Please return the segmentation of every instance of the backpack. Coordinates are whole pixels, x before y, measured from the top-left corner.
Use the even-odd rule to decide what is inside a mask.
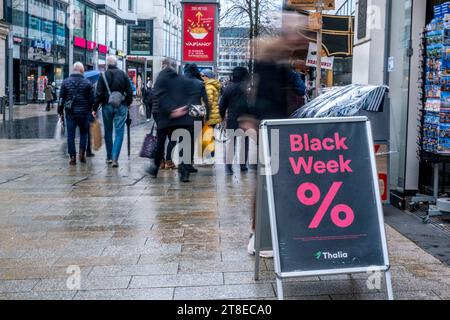
[[[102,73],[102,77],[109,95],[108,102],[108,104],[112,105],[115,108],[119,108],[122,104],[125,98],[125,96],[121,93],[117,91],[111,92],[105,73]]]

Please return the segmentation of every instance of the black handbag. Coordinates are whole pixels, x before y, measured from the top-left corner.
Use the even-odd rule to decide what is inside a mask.
[[[154,122],[151,129],[150,133],[146,135],[141,150],[139,154],[140,157],[144,158],[155,159],[156,157],[157,142],[157,138],[154,134],[155,122]]]

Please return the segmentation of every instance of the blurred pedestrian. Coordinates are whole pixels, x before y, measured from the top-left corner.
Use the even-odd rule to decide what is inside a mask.
[[[201,72],[201,76],[204,82],[207,95],[208,102],[207,109],[208,109],[206,122],[206,127],[203,128],[202,155],[203,157],[206,148],[210,152],[210,156],[214,159],[215,152],[215,148],[214,129],[218,124],[222,122],[222,118],[220,114],[219,105],[219,100],[221,88],[220,82],[216,78],[215,74],[210,70],[205,70]]]
[[[152,116],[152,110],[153,94],[151,85],[150,87],[146,84],[142,91],[143,97],[143,103],[145,107],[145,111],[146,117],[147,122],[149,122]]]
[[[188,104],[189,98],[186,90],[188,86],[187,80],[176,72],[176,63],[171,59],[165,59],[162,64],[162,70],[156,80],[153,93],[157,96],[159,107],[159,114],[157,136],[158,139],[157,144],[156,158],[153,164],[152,162],[147,170],[151,177],[156,178],[160,169],[161,163],[164,157],[166,139],[172,140],[172,134],[179,129],[184,129],[189,134],[183,138],[189,139],[190,149],[188,155],[184,149],[180,154],[181,162],[178,167],[179,176],[181,182],[190,182],[190,163],[194,157],[192,156],[194,145],[193,119],[189,114]],[[182,137],[178,142],[184,142]]]
[[[46,110],[47,112],[50,111],[51,108],[53,108],[54,96],[54,92],[55,88],[53,87],[51,83],[48,83],[44,91],[45,96],[45,100],[47,104],[46,106]]]
[[[308,25],[308,18],[292,11],[283,13],[280,37],[259,39],[256,46],[253,85],[250,97],[251,97],[249,106],[251,115],[255,117],[256,121],[248,121],[239,125],[247,127],[252,126],[257,131],[259,121],[266,119],[284,119],[289,117],[289,98],[290,60],[296,52],[306,51],[309,44],[308,38],[301,34],[298,30],[306,30]],[[249,254],[255,254],[254,243],[255,217],[256,215],[256,200],[252,213],[252,231],[248,247]],[[267,257],[273,257],[273,252],[262,252],[261,255]]]
[[[76,149],[75,144],[76,128],[79,127],[80,135],[79,157],[80,163],[86,163],[86,151],[89,127],[89,115],[92,114],[94,102],[94,90],[91,82],[83,77],[84,67],[82,63],[78,62],[73,65],[73,71],[69,78],[64,81],[61,88],[60,99],[61,103],[58,107],[58,113],[62,119],[65,113],[65,121],[67,130],[68,152],[70,156],[70,165],[76,165]]]
[[[97,84],[96,99],[94,110],[96,113],[100,105],[102,105],[103,122],[105,133],[105,141],[107,156],[107,163],[112,165],[113,169],[119,166],[118,162],[123,142],[126,122],[129,109],[133,101],[133,92],[130,80],[125,72],[121,70],[117,67],[117,59],[110,55],[107,59],[107,71],[102,75]],[[115,132],[115,138],[113,142],[113,129]]]
[[[239,129],[239,124],[238,119],[243,115],[248,113],[248,88],[250,76],[248,70],[243,67],[237,67],[233,69],[231,83],[225,88],[220,101],[220,114],[223,119],[226,119],[226,129],[235,131],[235,130]],[[225,151],[226,157],[226,172],[229,176],[233,174],[233,163],[236,146],[236,140],[234,136],[232,140],[227,140]],[[243,172],[248,171],[247,164],[248,160],[249,142],[248,138],[244,137],[245,141],[241,141],[245,144],[244,162],[241,158],[241,165],[240,167]]]

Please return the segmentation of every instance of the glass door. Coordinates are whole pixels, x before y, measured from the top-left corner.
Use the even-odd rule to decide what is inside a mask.
[[[391,14],[390,47],[390,60],[394,62],[394,68],[390,71],[389,79],[391,106],[391,149],[396,152],[391,155],[390,171],[391,191],[398,194],[403,195],[405,191],[406,161],[409,97],[411,56],[410,52],[411,44],[412,14],[412,0],[390,0],[392,8]]]

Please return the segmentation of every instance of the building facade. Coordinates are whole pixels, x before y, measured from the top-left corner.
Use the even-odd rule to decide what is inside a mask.
[[[9,27],[5,19],[4,14],[4,0],[0,0],[0,66],[7,66],[7,40],[9,29]],[[7,72],[0,72],[0,97],[5,96],[6,92],[6,78]]]
[[[14,62],[14,95],[16,104],[24,104],[44,101],[44,89],[47,83],[55,82],[58,89],[63,79],[67,77],[74,62],[79,61],[85,65],[87,70],[92,69],[105,69],[106,55],[114,55],[118,57],[119,67],[124,68],[124,58],[126,54],[127,38],[127,24],[136,22],[136,9],[134,1],[96,0],[89,1],[73,0],[5,0],[7,20],[11,24],[14,46],[13,54]]]
[[[177,65],[181,67],[181,34],[182,30],[181,19],[182,11],[180,0],[137,0],[138,24],[131,27],[128,35],[129,43],[129,52],[127,60],[127,70],[132,75],[137,74],[137,78],[148,79],[153,81],[160,72],[162,61],[166,58],[171,58],[176,61]]]
[[[249,30],[248,28],[228,27],[219,28],[219,34],[218,75],[220,79],[228,80],[232,74],[232,70],[236,67],[248,67],[250,53]]]
[[[359,0],[357,4],[353,69],[353,82],[367,84],[387,84],[390,88],[390,140],[391,148],[390,175],[391,199],[393,204],[404,208],[408,198],[419,191],[431,190],[433,185],[433,171],[429,161],[424,161],[418,154],[421,143],[418,138],[420,131],[419,125],[422,118],[424,78],[426,56],[424,48],[424,35],[425,26],[430,23],[434,15],[435,6],[443,4],[448,1],[432,0]],[[441,163],[439,173],[441,190],[445,190],[449,183],[446,179],[446,165]]]

